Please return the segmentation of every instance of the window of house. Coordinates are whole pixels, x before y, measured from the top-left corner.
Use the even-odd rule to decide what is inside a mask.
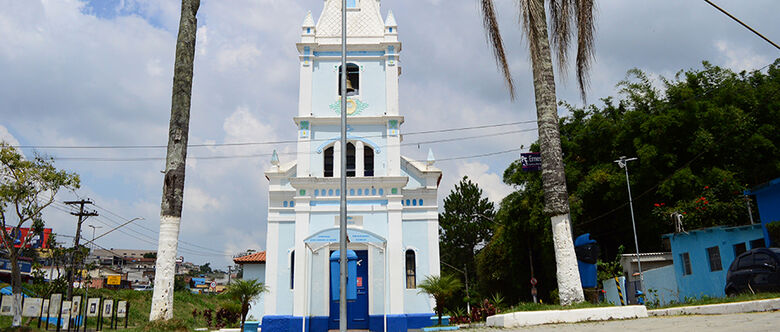
[[[356,156],[356,151],[355,147],[353,143],[347,143],[347,153],[346,158],[347,156],[346,169],[346,176],[349,177],[355,177],[356,171],[356,164],[355,160]]]
[[[692,274],[692,270],[691,265],[689,253],[685,252],[687,253],[683,253],[680,255],[683,266],[683,275],[690,275]]]
[[[719,247],[715,246],[716,247],[712,247],[705,249],[707,250],[707,254],[709,259],[710,271],[721,271],[722,269],[722,265],[720,253],[719,251]]]
[[[359,94],[359,68],[356,64],[348,63],[347,66],[347,71],[346,71],[348,83],[347,87],[351,87],[353,90],[347,92],[347,96],[353,96]],[[340,65],[338,73],[338,90],[337,94],[340,96],[342,91],[341,82],[342,67]]]
[[[374,152],[372,148],[367,146],[364,146],[364,176],[367,177],[373,177],[374,175]]]
[[[416,269],[415,254],[414,250],[410,249],[406,251],[406,289],[412,289],[416,288]]]
[[[324,177],[333,177],[334,173],[333,174],[334,162],[334,150],[333,146],[326,148],[324,152]]]
[[[733,247],[735,257],[736,257],[743,253],[747,251],[746,247],[746,243],[742,242],[743,243],[734,244]]]
[[[346,1],[347,5],[347,8],[357,8],[357,6],[359,2],[359,0],[348,0]]]
[[[290,289],[294,289],[294,280],[295,260],[295,251],[293,250],[290,255]]]
[[[750,241],[750,245],[751,249],[759,248],[763,248],[765,247],[765,243],[763,238],[759,238],[759,239],[752,240]]]

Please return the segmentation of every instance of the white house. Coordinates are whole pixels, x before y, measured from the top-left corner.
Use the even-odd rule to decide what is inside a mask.
[[[358,288],[358,298],[348,304],[348,328],[376,331],[403,331],[429,326],[434,304],[430,297],[418,293],[417,285],[426,275],[439,275],[438,219],[437,192],[442,173],[435,167],[432,152],[426,161],[416,161],[400,155],[404,119],[399,108],[398,86],[400,73],[398,27],[391,11],[383,21],[379,0],[348,0],[348,63],[346,69],[349,81],[348,106],[347,151],[340,150],[340,86],[341,0],[325,0],[323,10],[316,24],[310,12],[303,22],[301,40],[297,45],[300,64],[300,86],[298,111],[293,118],[297,128],[297,153],[287,158],[274,155],[272,168],[264,172],[269,181],[269,200],[265,281],[270,290],[264,297],[263,331],[325,331],[338,327],[339,303],[331,300],[330,274],[331,270],[330,257],[338,248],[338,229],[340,176],[348,177],[347,184],[349,249],[358,256],[357,276],[353,276]],[[347,153],[346,174],[340,174],[341,153]]]
[[[248,280],[256,280],[262,283],[265,283],[266,266],[266,252],[257,252],[233,258],[234,263],[242,265],[243,274],[241,279]],[[254,299],[250,305],[249,311],[247,316],[247,320],[257,320],[264,316],[264,298],[265,294],[261,294],[258,298]]]

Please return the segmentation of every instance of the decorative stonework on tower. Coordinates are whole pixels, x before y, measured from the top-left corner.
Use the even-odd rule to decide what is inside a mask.
[[[398,25],[391,11],[382,19],[379,0],[348,0],[348,48],[346,69],[340,66],[341,0],[325,0],[319,20],[315,23],[310,11],[304,18],[298,43],[300,79],[298,113],[293,114],[298,138],[296,159],[286,162],[274,154],[273,165],[265,174],[269,181],[269,199],[265,282],[270,290],[264,297],[263,328],[301,326],[301,317],[307,317],[309,331],[324,331],[338,327],[338,306],[331,296],[331,253],[338,248],[339,177],[347,176],[347,198],[349,249],[358,259],[357,275],[347,277],[357,286],[357,300],[350,302],[347,313],[349,329],[368,329],[373,331],[417,329],[429,325],[434,303],[427,295],[418,294],[417,283],[429,275],[439,275],[438,218],[437,194],[441,171],[435,167],[431,151],[427,161],[416,161],[400,155],[403,116],[399,113],[398,90],[401,44],[398,40]],[[347,151],[340,151],[340,74],[343,70],[347,75]],[[342,153],[346,154],[346,174],[340,174]]]

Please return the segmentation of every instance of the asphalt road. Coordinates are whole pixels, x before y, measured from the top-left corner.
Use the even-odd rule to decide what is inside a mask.
[[[704,331],[708,332],[731,331],[745,332],[750,331],[780,331],[780,311],[773,312],[720,315],[674,316],[668,317],[653,317],[640,319],[570,324],[556,324],[519,328],[500,329],[496,328],[470,328],[462,330],[469,332],[497,332],[524,331],[541,332],[556,331],[591,332],[618,331],[622,332],[631,331]]]

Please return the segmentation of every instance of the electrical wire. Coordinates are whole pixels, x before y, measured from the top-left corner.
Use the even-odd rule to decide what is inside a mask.
[[[12,147],[24,149],[160,149],[167,148],[167,145],[107,145],[103,146],[99,145],[85,145],[81,146],[75,145],[70,146],[66,145],[19,145]],[[508,123],[482,125],[465,127],[430,130],[405,133],[403,135],[408,136],[468,130],[492,128],[525,124],[536,123],[536,120],[527,120]],[[296,140],[287,140],[260,142],[250,142],[198,144],[188,144],[187,148],[210,147],[225,147],[248,146],[289,144],[297,143],[300,141]],[[377,135],[367,136],[364,138],[376,138],[385,137],[385,135]],[[330,139],[311,139],[310,142],[327,141]]]
[[[387,145],[386,148],[394,147],[413,146],[418,146],[437,143],[443,143],[458,142],[468,140],[500,136],[535,131],[539,129],[535,128],[525,128],[518,130],[496,133],[439,139],[415,142]],[[61,161],[84,161],[107,162],[125,162],[148,161],[162,161],[166,159],[165,157],[143,157],[119,158],[97,157],[57,157],[56,160]],[[265,157],[270,157],[274,153],[260,153],[258,154],[234,155],[206,156],[188,156],[187,160],[215,160],[238,159],[245,159]],[[293,155],[297,156],[306,155],[314,155],[318,152],[305,152],[301,153],[297,152],[277,152],[277,155]]]

